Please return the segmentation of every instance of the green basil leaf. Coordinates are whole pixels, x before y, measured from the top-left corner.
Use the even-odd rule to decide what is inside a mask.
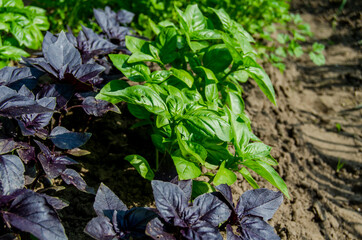
[[[245,159],[257,159],[268,156],[270,154],[271,148],[271,147],[260,142],[254,142],[256,143],[251,143],[246,146],[243,152],[243,156],[241,156]]]
[[[149,42],[143,39],[142,39],[135,37],[130,36],[126,36],[125,39],[125,41],[127,49],[133,53],[140,52],[144,52],[145,49],[149,47],[148,46]]]
[[[152,83],[156,83],[157,84],[161,83],[168,79],[172,74],[170,71],[164,70],[159,70],[161,71],[156,71],[152,72],[150,76],[152,80]]]
[[[149,164],[146,159],[141,156],[137,155],[129,155],[125,157],[125,161],[126,160],[133,166],[134,166],[138,173],[144,178],[148,180],[153,180],[154,176],[154,173],[151,168]]]
[[[277,160],[275,160],[270,154],[264,157],[262,157],[257,160],[259,160],[269,165],[273,166],[277,166],[278,164]]]
[[[150,117],[150,112],[147,111],[144,107],[137,105],[131,104],[127,104],[128,109],[130,113],[134,116],[139,119],[149,119]]]
[[[214,73],[209,69],[202,67],[198,67],[195,69],[200,70],[202,70],[199,72],[201,72],[205,80],[205,96],[207,101],[209,102],[213,102],[219,98],[219,94],[217,86],[218,81]]]
[[[263,162],[256,160],[257,161],[251,160],[247,160],[242,163],[242,164],[247,167],[254,171],[262,177],[268,181],[274,186],[278,188],[289,200],[290,198],[287,187],[284,181],[283,180],[273,168],[269,165]]]
[[[167,125],[169,125],[169,120],[166,116],[162,115],[157,115],[156,120],[156,126],[157,128],[161,128]]]
[[[172,27],[168,27],[162,29],[161,33],[157,36],[156,41],[156,45],[159,50],[160,50],[160,54],[159,56],[161,60],[164,64],[166,64],[170,63],[176,59],[178,55],[177,50],[177,38],[178,34],[176,29]]]
[[[204,30],[199,30],[191,32],[190,35],[190,39],[193,40],[213,40],[222,39],[222,35],[216,30],[206,29],[202,29]]]
[[[232,28],[232,21],[230,17],[225,11],[224,9],[217,9],[211,8],[212,12],[213,10],[215,14],[216,14],[223,26],[224,30],[228,30]]]
[[[203,146],[197,143],[189,141],[182,140],[179,136],[178,138],[178,143],[182,154],[185,159],[189,159],[194,162],[198,162],[202,164],[203,165],[207,156],[207,152]]]
[[[231,91],[229,91],[227,92],[226,103],[229,107],[232,112],[236,115],[238,115],[244,113],[245,105],[243,100],[241,96],[241,95]]]
[[[315,54],[317,53],[311,52],[309,54],[310,59],[314,62],[312,63],[316,64],[318,66],[324,65],[325,63],[325,58],[323,54],[321,53]]]
[[[110,102],[114,104],[118,103],[122,101],[122,98],[118,98],[114,96],[105,95],[108,93],[118,91],[126,88],[130,85],[126,82],[122,80],[112,80],[112,81],[108,83],[102,88],[98,94],[97,93],[96,99],[99,99],[104,100]]]
[[[29,54],[23,50],[19,48],[12,46],[4,46],[0,47],[0,58],[5,59],[17,60],[21,60],[22,55],[24,57],[30,56],[29,55]]]
[[[184,159],[184,158],[176,156],[172,156],[178,175],[179,180],[184,180],[193,179],[199,177],[201,174],[201,170],[199,166],[195,163]]]
[[[276,102],[275,92],[272,84],[270,79],[263,69],[256,67],[248,67],[244,70],[249,73],[250,77],[254,79],[254,80],[258,85],[259,87],[271,102],[275,105],[277,105]]]
[[[244,167],[239,171],[248,183],[255,189],[256,189],[260,188],[255,180],[251,175],[249,171]]]
[[[182,115],[185,107],[185,105],[181,96],[173,95],[169,95],[166,100],[166,103],[168,110],[172,117],[176,117],[177,116]]]
[[[126,61],[130,58],[129,57],[128,55],[120,54],[109,54],[110,59],[117,69],[119,69],[126,77],[132,81],[139,82],[147,81],[150,80],[150,69],[143,63],[135,63],[131,64]]]
[[[213,182],[216,186],[222,184],[226,184],[230,186],[231,185],[236,181],[237,177],[234,172],[226,168],[225,169],[225,165],[226,161],[223,161],[218,171],[213,180]]]
[[[206,167],[209,167],[212,165],[211,169],[215,169],[224,161],[233,159],[233,155],[229,152],[227,148],[227,144],[222,144],[211,141],[203,141],[202,146],[206,149],[207,153],[207,157],[206,162],[210,164],[209,166],[206,165]]]
[[[192,185],[192,197],[193,199],[205,193],[210,193],[215,192],[215,190],[212,186],[212,185],[207,182],[203,181],[201,181],[193,180]]]
[[[231,139],[230,127],[229,123],[222,118],[220,116],[217,112],[211,110],[199,109],[191,113],[184,115],[184,119],[185,125],[188,129],[202,136],[206,136],[212,138],[216,137],[224,141],[230,141]]]
[[[189,32],[197,31],[198,30],[202,30],[207,28],[207,22],[205,17],[204,17],[197,4],[192,4],[194,5],[188,5],[184,13],[184,17],[186,21],[189,28]]]
[[[192,87],[194,80],[193,76],[189,73],[187,71],[180,69],[172,68],[169,70],[173,73],[173,77],[174,76],[183,82],[190,88]]]
[[[203,58],[203,63],[206,68],[210,69],[216,73],[221,72],[223,72],[231,64],[233,59],[228,49],[225,44],[218,44],[211,46],[204,55]]]
[[[152,55],[141,52],[135,52],[128,58],[127,63],[130,64],[138,63],[147,61],[152,62],[160,63],[160,61],[153,56]]]
[[[104,92],[101,94],[117,98],[132,104],[138,105],[146,108],[150,112],[157,114],[162,114],[168,111],[166,105],[160,96],[153,90],[149,87],[141,85],[135,85],[121,90],[108,92]]]
[[[322,53],[322,52],[325,48],[326,47],[322,44],[315,42],[312,47],[314,52],[318,53]]]

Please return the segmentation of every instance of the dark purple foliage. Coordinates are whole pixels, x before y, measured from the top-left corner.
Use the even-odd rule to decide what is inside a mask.
[[[72,159],[63,155],[59,155],[51,152],[47,146],[36,140],[35,141],[41,150],[42,152],[38,154],[38,158],[42,166],[44,171],[48,177],[52,179],[57,177],[65,170],[67,165],[75,164],[79,163]]]
[[[25,68],[9,67],[5,67],[1,69],[0,70],[0,85],[4,85],[9,87],[15,90],[19,90],[24,84],[27,88],[32,89],[36,86],[37,82],[37,80],[43,73],[40,71],[34,68],[24,67]]]
[[[17,148],[18,146],[17,141],[16,143],[13,139],[9,138],[7,139],[0,139],[0,154],[5,154],[11,152]]]
[[[88,187],[86,183],[82,177],[81,178],[80,174],[73,169],[66,168],[63,172],[60,173],[60,174],[65,183],[69,185],[70,184],[74,185],[77,189],[82,191],[86,192],[88,191]],[[89,190],[91,191],[90,188]]]
[[[99,216],[97,217],[92,219],[86,226],[84,230],[85,232],[95,239],[102,240],[113,240],[116,235],[116,233],[113,227],[113,225],[107,217],[103,216]]]
[[[98,24],[110,40],[120,46],[125,47],[125,36],[130,34],[131,28],[124,26],[132,21],[134,15],[126,10],[122,10],[117,13],[111,10],[111,8],[107,6],[104,10],[98,9],[94,9],[94,15]]]
[[[25,181],[24,176],[24,170],[25,172],[24,166],[20,158],[14,155],[0,155],[0,196],[5,195],[9,195],[15,192],[16,190],[24,188]]]
[[[97,117],[99,117],[103,115],[107,112],[109,111],[113,111],[119,113],[120,113],[120,111],[117,106],[113,104],[103,100],[95,99],[94,97],[90,96],[89,96],[85,98],[82,103],[82,106],[85,112],[89,115],[93,115]]]
[[[47,199],[43,196],[39,194],[32,191],[25,191],[25,192],[16,197],[7,211],[2,212],[3,217],[6,222],[19,229],[23,231],[29,232],[39,239],[42,240],[47,240],[51,239],[58,240],[66,240],[67,236],[65,234],[63,226],[61,224],[57,214],[51,204],[48,203]]]
[[[16,117],[24,114],[41,113],[50,112],[53,110],[42,106],[30,97],[24,96],[16,91],[5,86],[0,86],[0,116],[12,117]]]
[[[93,206],[98,216],[90,221],[85,228],[85,232],[94,238],[99,240],[110,239],[145,239],[149,238],[145,234],[145,230],[147,223],[158,216],[155,212],[145,208],[133,208],[128,210],[126,206],[108,187],[101,183],[96,195],[95,201]]]
[[[46,85],[42,86],[42,89],[38,92],[37,97],[37,98],[50,97],[55,97],[57,105],[56,108],[57,109],[65,107],[67,103],[71,98],[73,95],[74,89],[71,85],[67,84],[52,84],[50,85]]]
[[[23,135],[28,136],[38,134],[42,136],[47,136],[47,131],[43,127],[47,126],[52,117],[53,112],[47,112],[45,113],[24,114],[17,120]],[[44,97],[40,99],[36,99],[32,92],[24,86],[19,90],[19,93],[36,101],[39,105],[48,109],[54,110],[56,105],[56,98],[52,97]]]
[[[182,189],[178,185],[168,182],[153,180],[152,183],[153,192],[157,208],[160,217],[148,223],[146,231],[148,235],[155,239],[159,239],[158,236],[165,239],[177,239],[181,236],[186,239],[206,239],[222,239],[222,237],[218,230],[218,226],[229,218],[231,211],[228,206],[214,195],[209,193],[201,195],[194,200],[194,201],[191,207],[188,203],[188,197]],[[188,190],[188,187],[183,188]],[[169,238],[170,235],[174,237]]]
[[[93,206],[94,209],[98,216],[104,216],[103,210],[117,210],[124,211],[128,210],[127,206],[105,185],[102,182],[100,186],[98,189]]]
[[[118,45],[116,45],[96,34],[93,30],[86,27],[82,26],[82,31],[80,31],[76,39],[77,41],[77,47],[81,53],[83,61],[84,62],[86,62],[96,55],[105,55],[110,53],[116,49]]]
[[[93,83],[93,78],[96,78],[105,69],[102,66],[94,63],[82,63],[81,55],[74,45],[68,38],[64,32],[61,32],[55,42],[53,42],[55,36],[48,36],[43,44],[43,52],[44,58],[24,58],[24,61],[29,65],[37,68],[42,71],[47,73],[54,79],[61,82],[71,84],[76,90],[81,91],[92,89]]]
[[[283,194],[280,192],[276,192],[266,189],[256,189],[247,191],[240,197],[236,207],[234,205],[232,199],[231,191],[230,187],[224,184],[221,184],[215,188],[221,193],[222,197],[232,211],[232,215],[229,219],[228,223],[236,225],[238,234],[235,234],[232,229],[231,225],[226,226],[228,240],[235,240],[239,239],[246,240],[265,240],[269,239],[274,240],[280,239],[275,233],[273,228],[266,221],[272,218],[274,214],[279,207],[283,200]]]
[[[65,149],[71,149],[79,147],[83,145],[88,141],[91,136],[91,133],[79,133],[70,131],[63,127],[59,126],[54,128],[51,132],[49,136],[49,138],[58,148]]]

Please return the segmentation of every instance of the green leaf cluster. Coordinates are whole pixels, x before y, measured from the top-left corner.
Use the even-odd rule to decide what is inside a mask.
[[[241,84],[249,78],[253,79],[271,102],[276,104],[275,93],[271,81],[263,69],[255,60],[255,53],[250,43],[254,41],[250,34],[236,22],[222,9],[211,9],[214,14],[206,17],[196,5],[188,5],[184,12],[175,6],[178,16],[178,24],[169,25],[153,24],[156,36],[155,41],[148,41],[130,36],[126,36],[126,47],[133,52],[131,56],[120,54],[109,54],[110,58],[115,66],[131,81],[141,83],[128,85],[124,80],[113,80],[104,87],[96,97],[114,103],[126,101],[130,112],[146,124],[151,124],[153,131],[152,140],[161,158],[156,159],[156,168],[152,169],[145,159],[135,155],[125,158],[132,163],[144,178],[151,179],[160,161],[173,161],[180,180],[194,179],[202,175],[209,177],[209,183],[216,185],[224,183],[231,185],[236,181],[236,172],[240,172],[253,187],[258,186],[247,169],[252,170],[270,182],[288,196],[287,188],[284,182],[272,167],[278,163],[270,156],[271,148],[263,143],[252,133],[250,120],[244,111],[244,103],[242,97],[243,90]],[[152,62],[159,67],[150,69],[145,62]],[[195,188],[196,192],[202,191]]]
[[[40,49],[43,38],[42,31],[45,31],[50,27],[44,10],[40,8],[32,6],[24,6],[22,0],[1,0],[0,3],[0,68],[7,65],[9,60],[20,60],[22,56],[30,56],[23,48],[36,49]]]

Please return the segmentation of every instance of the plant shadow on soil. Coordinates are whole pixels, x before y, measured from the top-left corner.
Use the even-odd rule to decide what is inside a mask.
[[[284,76],[271,66],[265,66],[276,89],[278,107],[274,107],[266,98],[253,82],[245,84],[245,99],[246,109],[252,121],[255,134],[267,144],[273,147],[272,155],[280,162],[276,169],[286,182],[291,196],[291,201],[286,199],[271,221],[281,239],[299,240],[310,239],[316,240],[343,239],[362,239],[362,185],[361,180],[362,154],[362,111],[359,106],[362,102],[362,80],[361,47],[362,5],[362,1],[348,1],[342,12],[336,17],[340,1],[313,1],[291,0],[292,12],[298,12],[311,26],[315,36],[312,40],[326,44],[326,65],[319,67],[312,64],[306,57],[299,60],[288,61]],[[82,163],[77,169],[81,172],[89,186],[97,188],[101,182],[111,188],[128,207],[153,205],[152,189],[149,181],[143,179],[139,175],[124,158],[128,154],[139,154],[152,163],[154,156],[154,149],[149,135],[150,129],[146,127],[129,129],[136,121],[122,104],[122,114],[110,113],[103,117],[90,119],[80,110],[65,118],[70,127],[78,126],[83,127],[89,123],[88,129],[71,129],[77,131],[87,131],[93,134],[90,140],[83,148],[89,150],[92,154],[74,159]],[[82,232],[86,224],[96,214],[93,210],[94,195],[80,192],[72,186],[53,194],[69,201],[70,206],[59,212],[70,240],[92,239]],[[232,187],[234,199],[238,199],[242,193],[252,188],[239,174],[238,181]],[[274,188],[257,175],[253,175],[261,187]],[[339,160],[346,164],[337,174],[336,169]],[[341,126],[341,130],[336,129],[337,122]],[[305,46],[312,46],[312,41]]]

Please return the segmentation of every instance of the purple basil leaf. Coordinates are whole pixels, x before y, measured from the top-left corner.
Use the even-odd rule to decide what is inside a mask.
[[[79,147],[83,145],[88,141],[91,136],[91,133],[82,133],[72,132],[63,127],[59,126],[58,126],[54,128],[49,136],[49,138],[58,148],[65,149],[71,149]]]
[[[47,147],[43,144],[40,142],[36,140],[34,140],[39,147],[40,149],[47,158],[53,158],[53,156],[51,152],[48,147]]]
[[[53,159],[53,163],[58,164],[70,165],[75,164],[79,164],[78,162],[66,156],[62,155],[60,156],[54,157]]]
[[[96,212],[98,216],[104,216],[103,211],[106,210],[117,210],[124,211],[128,210],[127,206],[105,185],[102,182],[100,186],[98,189],[93,206],[93,207]]]
[[[56,158],[55,154],[51,154],[50,149],[40,142],[36,140],[34,140],[36,143],[40,148],[42,152],[38,154],[38,158],[47,176],[52,179],[57,177],[66,169],[66,165],[62,164],[63,163],[58,164],[54,162],[55,157]]]
[[[35,148],[32,146],[28,144],[23,142],[19,142],[18,144],[19,148],[18,147],[17,152],[22,161],[27,164],[28,163],[31,161],[33,161],[36,159],[35,152]]]
[[[181,214],[188,206],[188,202],[185,193],[177,185],[167,182],[159,181],[154,179],[151,183],[156,206],[161,216],[164,220],[172,225],[183,227],[187,226],[183,219],[180,218]]]
[[[91,29],[90,29],[86,27],[82,26],[82,31],[80,31],[77,37],[77,39],[78,49],[81,51],[82,55],[83,62],[86,62],[94,56],[99,55],[105,55],[110,53],[118,47],[107,40],[102,38]]]
[[[74,185],[76,188],[82,191],[87,192],[87,185],[83,178],[79,175],[79,173],[72,169],[66,168],[61,174],[61,176],[65,183],[69,185],[70,184]]]
[[[65,84],[54,84],[50,85],[47,85],[43,86],[39,93],[37,94],[37,98],[39,99],[45,97],[56,97],[57,107],[57,109],[64,107],[71,98],[73,96],[73,92],[74,90],[73,86]]]
[[[18,122],[24,136],[27,136],[32,135],[37,132],[43,133],[46,137],[47,133],[43,128],[48,125],[53,115],[53,112],[48,112],[46,113],[34,114],[30,114],[22,115],[21,119]],[[52,97],[45,97],[35,101],[38,103],[38,104],[46,108],[54,110],[56,105],[56,98]]]
[[[84,65],[79,65],[75,67],[71,70],[71,72],[74,76],[74,77],[80,81],[85,83],[90,81],[90,80],[98,75],[106,69],[102,66],[98,64],[82,64]]]
[[[124,25],[131,23],[135,15],[135,14],[126,10],[123,9],[118,12],[117,13],[117,21]]]
[[[39,239],[42,240],[65,240],[68,238],[65,234],[63,226],[62,226],[58,217],[52,206],[47,202],[46,198],[36,193],[31,191],[27,191],[16,198],[13,202],[10,208],[7,212],[3,212],[3,216],[5,220],[15,227],[23,231],[29,232]]]
[[[233,199],[231,189],[227,184],[221,184],[215,187],[219,192],[220,192],[227,202],[231,208],[235,208],[234,207]]]
[[[109,39],[118,39],[121,43],[125,41],[125,37],[129,32],[129,28],[121,26],[120,27],[120,22],[117,21],[117,14],[113,11],[107,6],[104,11],[100,9],[94,9],[94,15],[96,19],[97,22],[102,29],[104,33],[106,33]]]
[[[18,91],[18,95],[19,94],[23,96],[27,97],[32,100],[35,100],[35,96],[34,95],[24,84]]]
[[[227,236],[227,240],[241,240],[241,238],[239,236],[235,235],[232,228],[230,224],[229,223],[226,227]]]
[[[218,228],[209,224],[208,222],[202,221],[198,221],[197,223],[193,225],[189,228],[185,230],[181,230],[181,233],[185,239],[192,240],[207,240],[211,239],[216,240],[223,240],[222,236],[218,230]]]
[[[49,178],[53,179],[59,176],[66,168],[66,166],[62,164],[55,164],[53,163],[53,159],[52,155],[51,157],[41,154],[38,154],[38,158],[46,174]]]
[[[94,218],[89,222],[87,224],[84,230],[84,232],[88,234],[95,239],[100,240],[112,240],[116,235],[112,224],[108,218],[103,216],[99,216],[95,218]]]
[[[49,196],[50,195],[43,194],[39,194],[44,197],[45,197],[48,203],[55,209],[60,210],[68,206],[69,206],[69,204],[65,202],[58,198]]]
[[[0,115],[10,117],[14,117],[19,116],[25,114],[38,113],[51,112],[52,110],[44,107],[40,105],[35,101],[30,98],[23,96],[15,91],[5,86],[0,86]]]
[[[199,217],[198,221],[202,220],[207,222],[211,225],[215,227],[224,222],[228,219],[231,213],[231,211],[227,205],[220,200],[215,196],[211,194],[204,194],[199,196],[194,200],[193,205],[193,206],[197,206],[199,209]]]
[[[93,98],[95,97],[89,96],[84,99],[82,103],[82,106],[85,112],[89,115],[93,115],[97,117],[104,115],[105,113],[109,111],[113,111],[119,113],[121,113],[120,112],[119,108],[115,105],[106,101],[98,99]]]
[[[56,71],[60,72],[66,67],[70,69],[76,66],[81,64],[81,58],[80,54],[76,48],[74,46],[68,39],[63,31],[59,34],[57,41],[53,43],[51,43],[44,53],[44,57],[45,59]]]
[[[14,141],[15,140],[8,138],[10,139],[0,139],[0,154],[5,154],[13,151],[14,150],[18,148],[18,143]]]
[[[117,21],[117,16],[115,12],[110,9],[110,7],[106,6],[104,11],[100,9],[93,9],[94,15],[96,20],[98,24],[102,29],[102,30],[106,33],[114,27],[118,26]]]
[[[43,39],[42,45],[42,49],[43,51],[47,51],[47,50],[51,44],[55,43],[57,41],[58,37],[54,35],[48,31],[47,31]]]
[[[263,188],[265,189],[257,189],[251,190],[244,192],[238,201],[236,209],[240,220],[243,216],[250,215],[261,217],[266,221],[272,218],[272,217],[281,204],[283,200],[283,194],[280,192],[275,192],[271,190]]]
[[[241,239],[246,240],[280,240],[280,237],[274,232],[274,228],[270,226],[267,222],[258,217],[246,216],[241,220],[240,227],[238,230],[239,231],[241,235]]]
[[[24,193],[24,192],[31,191],[31,190],[26,189],[22,188],[24,189],[19,189],[13,192],[12,194],[8,195],[0,195],[0,205],[7,205],[11,202],[18,196]]]
[[[231,215],[229,218],[229,222],[233,224],[237,224],[238,222],[238,215],[234,205],[232,195],[231,188],[226,184],[221,184],[215,187],[219,192],[214,194],[221,194],[220,199],[226,203],[229,207],[231,210]]]
[[[146,230],[146,234],[154,239],[161,240],[176,240],[176,236],[175,238],[171,233],[167,232],[166,226],[165,225],[160,218],[154,218],[154,219],[150,221],[147,225]]]
[[[18,157],[14,155],[0,155],[0,195],[9,195],[15,192],[16,190],[24,188],[25,181],[24,176],[25,169],[23,164],[19,157]]]
[[[178,176],[175,177],[175,178],[170,181],[170,182],[178,185],[185,194],[187,199],[187,201],[189,201],[191,200],[192,190],[192,180],[178,180]]]
[[[43,72],[49,73],[52,77],[56,79],[58,78],[58,74],[56,69],[55,69],[47,62],[45,58],[26,58],[22,57],[22,58],[28,67],[29,66],[34,67]],[[43,48],[43,52],[45,51]]]
[[[43,73],[39,71],[34,68],[24,67],[25,68],[11,67],[5,67],[1,69],[0,70],[0,85],[4,85],[16,90],[20,89],[22,85],[26,85],[28,88],[32,89],[36,86],[37,82],[37,80],[42,74]]]

